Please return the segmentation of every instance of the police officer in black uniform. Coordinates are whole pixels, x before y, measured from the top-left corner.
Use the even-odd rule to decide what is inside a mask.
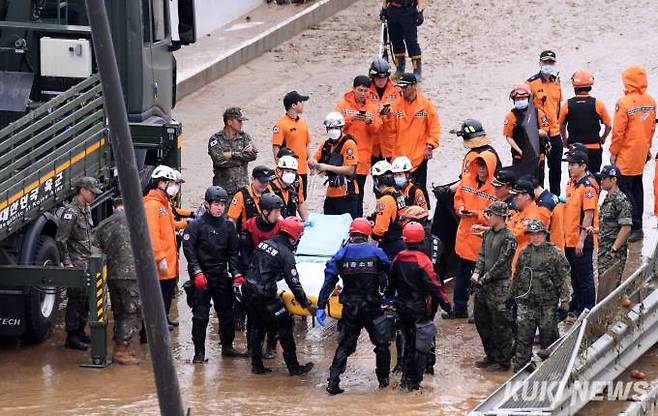
[[[422,71],[421,60],[421,50],[418,40],[417,27],[421,25],[424,21],[424,16],[425,0],[384,0],[383,7],[380,14],[380,19],[387,22],[389,36],[392,44],[396,67],[395,78],[399,78],[405,71],[406,61],[405,46],[413,66],[413,72],[417,79],[420,80]]]
[[[191,222],[186,229],[183,238],[183,250],[188,262],[188,268],[192,283],[187,285],[193,314],[192,336],[195,348],[194,363],[204,363],[206,330],[208,324],[211,299],[219,320],[220,340],[222,347],[222,356],[244,356],[248,354],[239,352],[232,347],[235,335],[234,320],[234,294],[233,283],[243,281],[238,258],[238,239],[235,227],[223,217],[228,199],[228,195],[224,189],[218,186],[211,186],[205,193],[206,212],[198,219]]]
[[[271,369],[264,367],[262,359],[262,344],[266,330],[274,327],[278,329],[279,340],[283,350],[283,357],[290,375],[301,375],[310,371],[313,366],[312,362],[302,365],[298,362],[293,334],[293,318],[286,310],[282,300],[277,293],[277,282],[284,279],[299,304],[313,315],[317,309],[308,299],[300,283],[294,255],[294,251],[304,230],[303,222],[295,217],[288,217],[281,222],[279,234],[260,243],[254,252],[242,290],[244,300],[249,320],[253,322],[250,342],[251,348],[252,370],[253,374],[263,374],[271,372]]]

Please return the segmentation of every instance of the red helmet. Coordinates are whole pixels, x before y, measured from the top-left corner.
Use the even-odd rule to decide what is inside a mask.
[[[594,82],[594,78],[592,74],[588,71],[584,70],[578,70],[571,76],[572,85],[577,88],[582,87],[591,87]]]
[[[372,232],[372,227],[369,221],[365,218],[356,218],[351,222],[349,229],[349,235],[356,234],[360,234],[365,236],[369,236]]]
[[[423,242],[425,237],[425,232],[423,226],[417,222],[413,221],[405,225],[402,233],[405,243],[411,243],[411,244]]]
[[[290,216],[281,221],[280,232],[287,234],[289,236],[296,241],[300,239],[303,233],[304,229],[304,224],[302,220],[294,216]]]

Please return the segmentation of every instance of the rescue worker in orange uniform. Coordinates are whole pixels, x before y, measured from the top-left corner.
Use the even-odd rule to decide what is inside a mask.
[[[579,70],[572,75],[571,80],[574,89],[575,97],[570,98],[565,105],[561,106],[559,120],[561,136],[565,145],[569,145],[573,143],[583,143],[587,149],[589,161],[588,168],[590,172],[599,172],[602,161],[602,147],[612,128],[611,119],[603,102],[589,95],[594,82],[594,77],[589,71]],[[601,124],[605,125],[605,130],[601,136]]]
[[[378,105],[379,115],[383,112],[385,107],[390,107],[391,103],[401,98],[401,93],[400,89],[391,79],[390,66],[388,62],[382,58],[377,57],[371,64],[369,70],[369,75],[372,81],[368,94],[368,99]],[[393,154],[393,144],[385,139],[386,133],[383,127],[377,134],[373,136],[372,165],[383,158],[391,161]]]
[[[509,97],[514,103],[514,107],[506,114],[503,127],[503,134],[510,146],[513,166],[517,166],[528,160],[526,153],[534,154],[527,132],[521,125],[526,117],[531,93],[528,84],[516,84],[510,93]],[[543,184],[544,181],[544,165],[549,141],[548,134],[550,130],[550,120],[541,107],[535,107],[538,132],[540,141],[540,145],[538,159],[538,165],[534,173]]]
[[[270,183],[276,176],[273,170],[263,165],[258,165],[252,171],[252,177],[251,184],[241,189],[234,195],[229,206],[227,215],[228,219],[236,225],[236,230],[240,231],[243,225],[247,220],[260,214],[259,201],[262,194],[266,192]]]
[[[281,211],[281,216],[284,218],[299,215],[304,222],[308,217],[308,210],[306,207],[304,194],[301,191],[298,173],[298,161],[293,155],[283,155],[279,157],[276,170],[276,178],[270,183],[269,190],[284,201],[284,205]]]
[[[295,155],[299,161],[299,167],[298,171],[302,184],[303,193],[306,198],[307,193],[308,171],[309,146],[311,143],[311,135],[308,127],[305,121],[299,117],[304,112],[304,104],[310,97],[299,94],[297,91],[291,91],[285,95],[283,102],[286,113],[277,121],[273,127],[273,132],[272,141],[274,160],[278,163],[278,153],[281,147],[288,147]]]
[[[413,74],[405,73],[398,81],[397,85],[401,87],[403,97],[382,110],[383,114],[384,127],[387,131],[386,142],[393,145],[393,157],[408,156],[412,163],[413,168],[412,175],[415,184],[423,189],[426,195],[427,173],[427,165],[433,154],[433,150],[439,146],[440,125],[439,118],[433,103],[418,91],[416,78]]]
[[[484,151],[490,151],[496,155],[497,160],[496,173],[502,166],[502,164],[495,149],[491,146],[489,137],[487,135],[480,121],[468,118],[463,121],[459,130],[454,132],[455,134],[463,139],[463,145],[468,151],[463,160],[462,165],[462,172],[459,178],[470,171],[470,164],[478,155]]]
[[[596,298],[593,270],[593,254],[597,242],[592,230],[598,228],[598,194],[587,174],[587,168],[588,154],[578,151],[569,151],[565,159],[568,163],[568,168],[571,180],[567,185],[566,194],[566,202],[564,210],[565,255],[571,267],[571,281],[574,293],[570,308],[571,319],[578,315],[586,308],[590,309],[594,306]]]
[[[178,194],[177,179],[174,169],[164,165],[157,166],[151,176],[150,189],[144,199],[144,207],[153,251],[159,274],[160,283],[166,316],[169,316],[169,312],[176,289],[176,277],[178,276],[179,260],[175,223],[170,198]]]
[[[422,189],[415,185],[411,176],[412,164],[408,157],[404,156],[401,156],[394,159],[391,165],[396,187],[405,199],[405,204],[407,207],[414,206],[419,206],[425,210],[429,210],[429,204]]]
[[[559,78],[555,67],[556,61],[556,55],[554,51],[546,50],[540,53],[539,61],[540,71],[528,79],[534,105],[538,109],[542,110],[548,119],[550,124],[548,131],[550,139],[550,149],[547,155],[549,174],[549,190],[556,195],[560,194],[561,170],[561,162],[563,151],[563,144],[560,135],[558,120],[562,98],[562,92]]]
[[[451,312],[442,314],[444,319],[467,318],[467,307],[469,295],[470,279],[478,254],[482,240],[481,232],[473,232],[472,227],[476,225],[487,225],[484,215],[484,209],[496,200],[494,188],[491,183],[494,176],[496,164],[496,154],[486,151],[480,154],[471,165],[471,169],[468,175],[463,175],[455,192],[454,201],[454,209],[460,219],[456,237],[455,252],[460,258],[459,270],[456,277],[453,295],[453,307]]]
[[[330,112],[325,119],[324,124],[328,137],[318,149],[309,161],[309,166],[314,170],[320,173],[325,173],[327,178],[324,183],[328,185],[323,210],[325,215],[339,215],[347,213],[356,218],[358,196],[361,191],[355,178],[356,169],[359,161],[357,146],[353,137],[343,132],[345,124],[343,116],[337,112]]]
[[[369,219],[374,222],[374,225],[371,237],[375,244],[381,248],[391,261],[400,251],[405,250],[405,245],[402,239],[402,226],[400,223],[400,210],[405,208],[404,196],[395,188],[395,182],[391,164],[386,161],[381,161],[372,166],[372,174],[374,185],[380,196],[377,200],[375,213]]]
[[[643,239],[642,218],[644,207],[643,172],[645,163],[650,159],[650,151],[652,140],[656,127],[656,102],[646,91],[648,86],[647,71],[644,67],[635,65],[627,68],[621,73],[625,96],[617,101],[613,122],[612,141],[609,149],[611,156],[610,161],[619,168],[621,175],[618,180],[618,186],[631,202],[633,222],[629,243]],[[658,198],[654,198],[654,212],[658,212]],[[658,192],[658,183],[654,177],[654,194]]]
[[[382,127],[382,122],[379,116],[379,109],[377,104],[368,100],[367,96],[372,82],[367,76],[361,75],[354,78],[353,89],[345,94],[343,100],[336,106],[336,111],[342,114],[345,122],[343,133],[352,136],[357,145],[358,163],[355,177],[360,191],[358,195],[356,209],[356,217],[363,217],[363,191],[366,179],[370,171],[374,137],[377,136]]]

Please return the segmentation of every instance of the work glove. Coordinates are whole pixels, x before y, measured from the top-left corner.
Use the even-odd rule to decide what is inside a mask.
[[[194,284],[195,288],[199,290],[203,290],[206,289],[208,284],[207,279],[204,273],[200,272],[201,273],[197,273],[194,277]]]
[[[160,274],[166,274],[168,271],[168,264],[166,258],[164,258],[158,262],[158,267]]]
[[[308,312],[309,310],[310,315],[312,316],[316,315],[316,313],[318,310],[317,306],[313,304],[310,304],[305,308]]]
[[[241,288],[245,281],[244,277],[240,274],[237,274],[233,279],[233,288],[234,294],[237,300],[241,302],[242,302],[242,292]]]
[[[416,26],[421,26],[424,22],[424,15],[422,9],[421,11],[417,11],[416,16]]]
[[[387,18],[387,10],[386,8],[382,8],[379,15],[380,20],[382,23],[386,22]]]
[[[326,320],[326,314],[325,309],[317,309],[317,310],[315,314],[316,319],[320,326],[325,326]]]

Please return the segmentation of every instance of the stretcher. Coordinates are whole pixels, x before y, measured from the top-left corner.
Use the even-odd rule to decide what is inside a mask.
[[[300,282],[310,301],[315,305],[324,282],[324,271],[326,262],[334,255],[347,240],[349,227],[352,220],[350,214],[336,215],[328,215],[311,213],[296,252],[297,269]],[[309,316],[308,311],[300,306],[284,280],[278,282],[279,295],[283,301],[287,311],[292,315],[303,316]],[[327,315],[335,319],[340,319],[342,314],[342,306],[339,302],[337,292],[330,297],[326,310]],[[343,286],[340,280],[338,286]]]

